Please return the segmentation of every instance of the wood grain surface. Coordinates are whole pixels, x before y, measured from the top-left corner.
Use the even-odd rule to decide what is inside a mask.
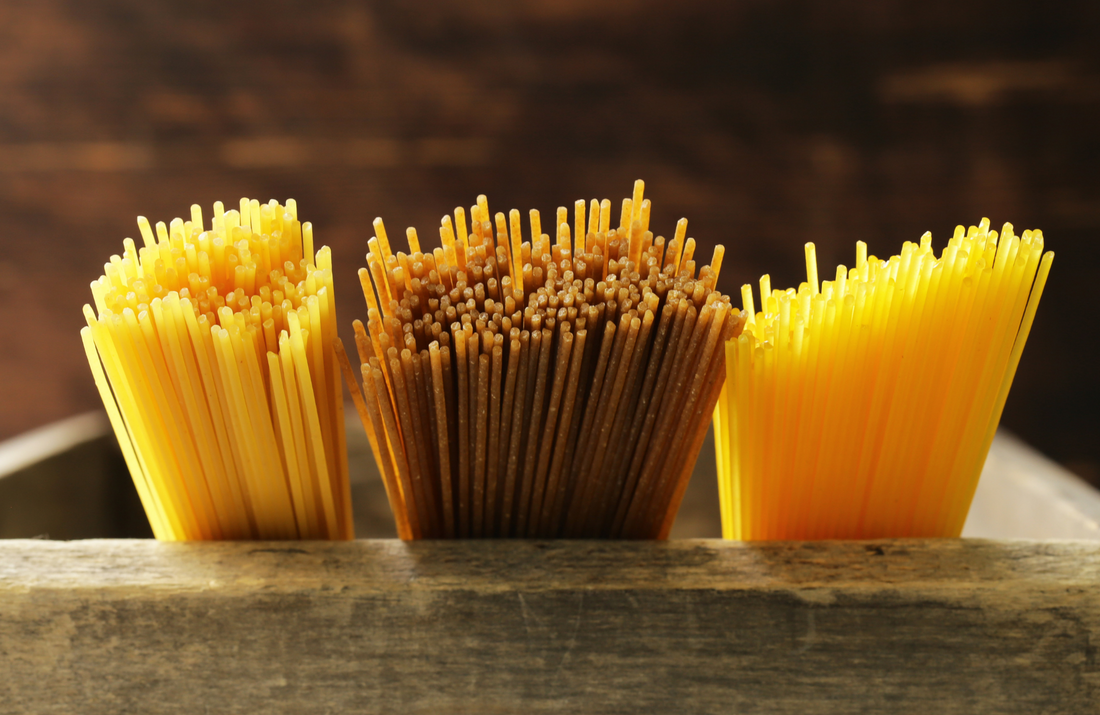
[[[105,416],[95,410],[0,443],[0,539],[39,538],[62,540],[108,538],[149,538],[153,535]],[[1100,540],[1100,492],[1002,429],[994,438],[962,536],[983,538],[1072,539]],[[355,530],[358,538],[393,538],[397,535],[380,475],[357,415],[350,409],[345,417]],[[669,538],[718,538],[721,534],[712,434],[709,430]]]
[[[556,0],[290,1],[36,0],[0,3],[0,306],[7,332],[0,341],[0,439],[99,405],[78,338],[88,286],[142,214],[159,221],[186,214],[190,203],[294,197],[335,257],[339,319],[347,342],[352,318],[367,316],[356,278],[375,216],[384,216],[392,236],[413,225],[428,242],[443,213],[487,193],[491,208],[551,211],[580,197],[623,198],[635,178],[646,178],[656,232],[667,232],[684,215],[704,257],[718,241],[727,246],[721,286],[731,293],[768,271],[775,285],[797,285],[804,275],[802,244],[814,240],[822,267],[852,261],[856,238],[882,257],[931,229],[938,249],[957,223],[1012,221],[1017,229],[1041,227],[1058,256],[1005,415],[1005,424],[1032,444],[1100,485],[1100,375],[1093,368],[1100,345],[1090,291],[1100,252],[1100,4],[1086,0],[1040,3],[1024,0],[841,1],[619,0],[609,3]]]
[[[653,543],[540,542],[404,543],[386,540],[345,543],[160,544],[152,541],[0,542],[0,713],[220,713],[467,712],[1054,713],[1093,713],[1100,696],[1100,545],[1095,543],[962,540],[737,544],[708,541]]]

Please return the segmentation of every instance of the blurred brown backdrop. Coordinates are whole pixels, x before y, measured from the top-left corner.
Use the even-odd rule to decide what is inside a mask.
[[[1100,213],[1100,5],[1093,2],[757,2],[528,0],[524,2],[142,2],[138,0],[23,0],[0,5],[0,439],[99,404],[77,336],[90,282],[142,213],[158,221],[185,214],[190,203],[295,197],[320,239],[335,249],[342,330],[366,313],[356,282],[373,216],[382,215],[393,233],[410,224],[432,237],[441,214],[486,192],[492,207],[549,210],[578,198],[622,198],[635,178],[646,178],[656,231],[668,233],[681,215],[700,244],[730,247],[721,277],[728,292],[768,271],[777,285],[797,284],[802,275],[802,243],[814,240],[823,266],[852,262],[855,239],[865,239],[875,254],[888,255],[929,229],[941,247],[955,224],[991,220],[1041,228],[1058,257],[1003,423],[1086,478],[1099,482],[1097,323],[1092,305]]]

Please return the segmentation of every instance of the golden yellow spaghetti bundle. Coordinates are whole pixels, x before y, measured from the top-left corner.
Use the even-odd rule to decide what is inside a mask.
[[[930,233],[886,261],[867,256],[865,243],[857,243],[856,268],[838,267],[835,279],[819,285],[813,243],[806,246],[808,281],[795,290],[771,290],[769,276],[760,279],[761,312],[755,313],[751,286],[741,288],[749,319],[741,337],[726,344],[728,379],[714,416],[724,537],[738,539],[792,539],[957,536],[961,530],[1039,302],[1053,256],[1044,252],[1041,232],[1028,230],[1018,238],[1007,223],[999,236],[984,218],[979,227],[959,228],[939,258],[932,253]]]
[[[88,323],[81,333],[94,376],[156,538],[166,540],[223,539],[347,539],[353,536],[343,425],[342,399],[334,343],[337,339],[330,252],[326,246],[314,253],[311,224],[298,222],[296,205],[240,200],[240,210],[225,211],[220,201],[215,204],[211,228],[204,230],[200,208],[192,205],[190,220],[174,219],[169,226],[137,218],[144,245],[139,251],[131,238],[125,239],[123,256],[112,256],[103,276],[91,284],[96,309],[84,306]]]
[[[650,205],[638,181],[632,198],[624,199],[617,229],[611,227],[610,201],[577,202],[571,224],[566,207],[558,209],[551,236],[542,232],[540,214],[531,210],[529,241],[522,238],[520,212],[490,214],[484,195],[470,208],[470,226],[461,207],[441,221],[441,247],[424,251],[414,229],[407,230],[410,252],[393,254],[381,220],[376,219],[367,268],[360,271],[369,317],[367,329],[355,321],[364,387],[356,401],[380,468],[402,538],[477,537],[666,537],[703,438],[725,373],[722,343],[739,331],[741,315],[714,289],[724,250],[719,246],[710,265],[696,271],[693,239],[686,239],[686,220],[681,219],[670,242],[649,232]]]

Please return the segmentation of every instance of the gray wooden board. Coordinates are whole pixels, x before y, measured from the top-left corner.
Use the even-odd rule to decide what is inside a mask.
[[[44,537],[58,539],[145,537],[152,535],[104,414],[92,411],[0,443],[0,538]],[[1003,430],[995,437],[962,535],[985,538],[1100,539],[1100,492]],[[356,536],[363,538],[392,538],[396,533],[380,476],[357,414],[349,407],[345,418]],[[709,429],[671,534],[673,539],[717,537],[721,534],[712,433]]]
[[[713,541],[641,542],[400,542],[396,541],[169,544],[143,540],[58,542],[0,541],[0,713],[679,712],[1096,713],[1100,687],[1100,543],[940,540],[742,544]]]

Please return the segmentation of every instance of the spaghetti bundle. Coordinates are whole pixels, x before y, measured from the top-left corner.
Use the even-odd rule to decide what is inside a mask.
[[[719,245],[710,264],[696,271],[695,240],[685,239],[687,222],[681,218],[671,241],[649,232],[650,203],[639,180],[632,196],[623,201],[618,227],[612,229],[610,201],[575,202],[572,223],[565,207],[558,208],[551,235],[543,233],[540,213],[531,210],[528,240],[523,239],[520,212],[490,214],[484,195],[466,212],[461,207],[441,220],[441,247],[425,251],[414,228],[407,229],[410,253],[393,253],[382,221],[377,219],[361,281],[368,308],[368,324],[355,323],[363,384],[353,392],[385,484],[401,538],[482,537],[666,537],[705,433],[725,372],[722,343],[740,331],[741,315],[715,287],[724,251]],[[346,368],[349,383],[357,381],[349,363]]]
[[[215,202],[211,228],[204,230],[200,206],[192,205],[190,219],[150,225],[144,217],[137,218],[144,247],[126,237],[122,256],[112,256],[103,276],[91,284],[95,305],[83,308],[88,324],[81,333],[93,374],[155,536],[163,540],[228,539],[348,539],[353,537],[343,424],[342,397],[334,345],[336,330],[330,250],[325,246],[314,253],[311,224],[298,222],[296,204],[240,200],[240,210],[225,211],[221,202]]]
[[[867,256],[866,245],[858,241],[855,268],[838,267],[834,280],[819,284],[813,243],[806,245],[807,282],[786,291],[772,289],[767,274],[760,281],[761,312],[755,312],[751,286],[743,285],[742,296],[749,318],[743,334],[726,344],[728,380],[714,415],[724,537],[738,539],[791,539],[956,536],[960,533],[1040,299],[1054,254],[1044,253],[1041,231],[1026,231],[1019,238],[1008,223],[998,235],[984,218],[978,227],[958,228],[939,258],[932,253],[930,233],[886,261]]]

